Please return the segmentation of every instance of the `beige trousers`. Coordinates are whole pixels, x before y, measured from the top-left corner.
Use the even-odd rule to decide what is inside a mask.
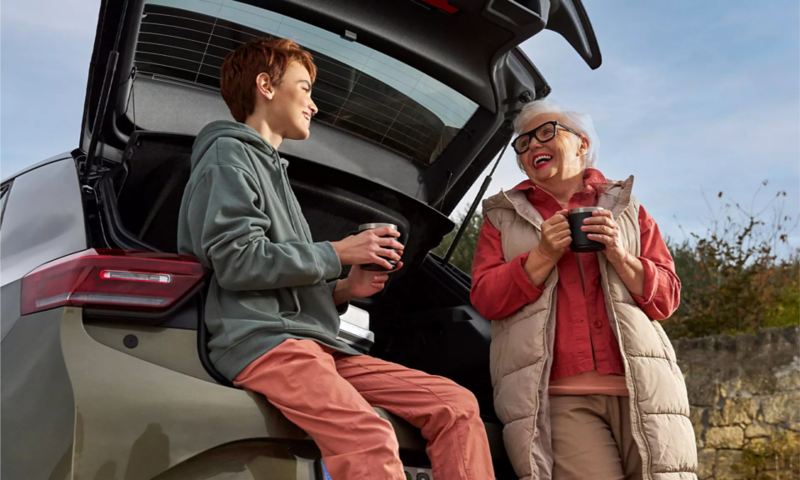
[[[554,458],[553,480],[574,480],[596,479],[609,480],[640,480],[642,476],[642,462],[635,443],[631,435],[629,401],[629,397],[598,395],[550,396],[552,435]]]

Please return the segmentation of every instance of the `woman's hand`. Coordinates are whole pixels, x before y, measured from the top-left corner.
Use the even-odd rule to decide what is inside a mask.
[[[540,242],[538,246],[539,253],[555,264],[556,264],[566,251],[572,240],[569,228],[569,224],[566,216],[567,210],[559,210],[559,211],[542,223],[541,229],[542,233]]]
[[[403,262],[399,261],[396,267],[391,272],[387,271],[372,271],[364,270],[358,265],[354,265],[351,269],[347,278],[338,282],[334,294],[335,303],[339,304],[354,298],[364,298],[369,297],[383,290],[389,278],[389,274],[397,271],[403,266]]]
[[[390,227],[381,227],[367,230],[355,235],[351,235],[339,241],[332,242],[333,247],[343,265],[377,264],[389,270],[393,268],[387,259],[400,261],[404,246],[395,239],[400,236],[400,232]]]
[[[541,238],[539,243],[529,254],[524,267],[532,284],[537,287],[541,287],[571,243],[571,236],[567,219],[565,215],[568,210],[560,210],[541,224]]]
[[[592,240],[597,241],[605,245],[604,253],[608,261],[615,267],[621,265],[626,259],[627,253],[622,245],[619,226],[614,219],[610,210],[603,209],[593,212],[592,216],[585,219],[581,228],[582,231],[587,232],[587,237]]]
[[[586,218],[581,229],[586,232],[588,238],[602,243],[606,246],[604,253],[608,261],[617,273],[629,291],[632,295],[642,296],[644,289],[644,267],[641,261],[636,256],[628,254],[622,245],[619,227],[609,210],[594,211],[592,217]]]

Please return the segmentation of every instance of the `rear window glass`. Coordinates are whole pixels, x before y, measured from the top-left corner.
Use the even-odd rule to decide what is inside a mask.
[[[239,45],[256,37],[267,36],[290,38],[312,53],[319,71],[312,95],[320,110],[315,120],[378,144],[394,151],[417,163],[425,165],[431,164],[476,111],[477,104],[441,82],[391,57],[325,30],[267,10],[229,0],[151,0],[146,4],[135,56],[137,75],[149,75],[219,89],[219,70],[226,54]]]

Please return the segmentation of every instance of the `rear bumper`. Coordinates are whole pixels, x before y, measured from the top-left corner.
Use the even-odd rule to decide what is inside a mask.
[[[75,402],[75,431],[73,467],[74,478],[109,478],[112,467],[117,474],[124,470],[126,480],[149,479],[161,474],[166,478],[196,478],[189,473],[211,468],[244,478],[262,478],[257,472],[265,468],[274,475],[277,468],[297,473],[282,478],[316,478],[314,462],[320,454],[306,434],[287,420],[261,396],[239,389],[223,386],[138,357],[98,341],[86,331],[80,308],[65,308],[61,323],[61,342]],[[402,450],[424,458],[425,442],[411,425],[378,410],[393,423]],[[186,335],[194,335],[194,331],[184,331]]]

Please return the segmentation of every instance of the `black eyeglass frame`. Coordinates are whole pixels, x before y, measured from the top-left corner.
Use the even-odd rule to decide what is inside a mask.
[[[552,121],[545,122],[531,130],[522,133],[512,140],[512,147],[518,155],[527,152],[530,148],[530,138],[533,137],[540,143],[547,143],[556,137],[559,128],[569,132],[581,138],[583,137],[580,133],[554,120]],[[553,125],[553,134],[551,137],[544,139],[540,138],[537,134],[537,132],[547,125]],[[524,149],[520,151],[517,147],[517,141],[523,137],[528,137],[528,143]]]

